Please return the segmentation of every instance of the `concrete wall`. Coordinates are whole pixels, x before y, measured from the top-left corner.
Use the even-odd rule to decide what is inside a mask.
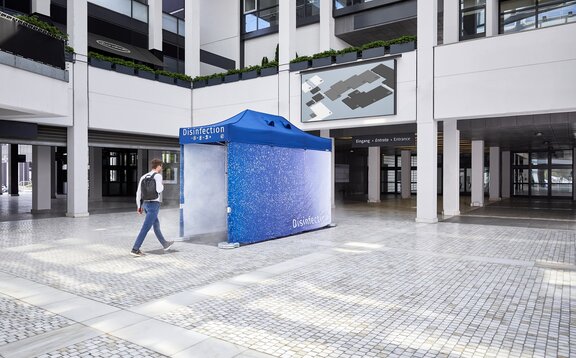
[[[240,2],[236,1],[232,2],[228,0],[212,0],[210,1],[200,1],[200,7],[202,16],[200,23],[200,45],[201,49],[226,57],[237,62],[237,69],[240,62]],[[210,74],[216,72],[222,72],[222,69],[210,72],[212,66],[200,69],[202,74]]]
[[[435,51],[435,119],[462,118],[478,118],[496,116],[576,111],[576,47],[574,43],[576,36],[576,24],[565,25],[463,42],[437,47]]]
[[[263,57],[266,56],[270,61],[274,59],[275,54],[276,46],[279,42],[279,37],[277,33],[266,36],[259,37],[252,39],[246,40],[244,45],[245,56],[244,54],[245,62],[245,67],[256,65],[260,65]]]
[[[191,110],[191,91],[185,88],[100,69],[89,67],[89,129],[95,129],[165,136],[175,136],[179,128],[190,126]]]
[[[200,126],[215,123],[226,119],[246,109],[250,109],[274,114],[278,114],[278,76],[269,76],[213,86],[193,90],[193,126]]]

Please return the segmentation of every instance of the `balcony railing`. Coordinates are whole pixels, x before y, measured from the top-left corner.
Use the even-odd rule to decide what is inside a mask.
[[[62,69],[65,69],[65,55],[64,53],[65,43],[64,39],[54,37],[48,32],[24,21],[18,19],[6,13],[0,12],[0,50]]]
[[[128,16],[144,23],[148,23],[148,6],[138,1],[132,0],[88,0],[89,2],[102,7],[121,14]]]

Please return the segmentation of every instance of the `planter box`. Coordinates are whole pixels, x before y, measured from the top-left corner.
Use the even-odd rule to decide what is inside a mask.
[[[135,69],[131,67],[126,66],[119,64],[115,64],[115,70],[116,72],[130,75],[134,75],[135,73]]]
[[[74,58],[74,53],[70,52],[65,52],[65,61],[68,62],[73,62]]]
[[[260,72],[261,72],[261,76],[267,76],[274,75],[278,73],[278,68],[276,67],[269,67],[265,68],[262,68]]]
[[[192,82],[192,87],[195,88],[202,88],[206,86],[207,82],[206,80],[199,80],[201,81],[196,81]]]
[[[328,66],[332,64],[332,56],[328,56],[330,57],[325,57],[314,59],[312,59],[312,67],[323,67]]]
[[[312,61],[300,61],[302,62],[290,63],[289,66],[290,71],[297,71],[301,70],[306,69],[309,67],[310,67],[310,62]]]
[[[176,85],[182,87],[187,88],[191,88],[191,82],[189,81],[177,78],[176,79]]]
[[[170,84],[174,84],[175,80],[176,79],[168,76],[167,76],[159,74],[157,76],[157,80],[164,83]]]
[[[373,48],[367,49],[362,51],[362,59],[365,59],[377,57],[381,57],[385,55],[385,47],[376,47],[378,48]]]
[[[258,77],[258,72],[257,70],[254,70],[250,71],[241,73],[241,79],[243,80],[252,79]]]
[[[207,86],[211,86],[216,85],[223,83],[223,77],[218,77],[216,78],[212,78],[208,79],[207,84]]]
[[[356,61],[358,58],[358,53],[356,52],[351,52],[347,53],[341,54],[335,56],[335,62],[338,63],[343,63]]]
[[[399,44],[394,44],[390,45],[390,54],[393,54],[407,52],[415,50],[415,43],[413,42],[409,42],[405,43]]]
[[[156,74],[153,72],[148,71],[144,70],[137,70],[137,75],[138,77],[147,79],[151,80],[155,80],[156,78]]]
[[[236,74],[232,74],[226,75],[224,77],[224,83],[228,83],[235,82],[240,80],[240,73],[234,73]]]
[[[94,58],[90,58],[90,62],[89,62],[91,66],[99,68],[108,70],[112,70],[112,63],[107,61]]]

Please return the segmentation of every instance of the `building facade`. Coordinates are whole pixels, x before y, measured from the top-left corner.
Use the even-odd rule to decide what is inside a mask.
[[[177,164],[178,128],[216,123],[247,109],[282,115],[300,128],[334,140],[334,197],[378,202],[386,194],[417,197],[416,220],[430,223],[438,221],[438,194],[442,194],[442,213],[447,216],[460,214],[460,195],[469,195],[472,206],[483,206],[486,201],[515,196],[574,198],[573,172],[576,113],[576,1],[459,0],[287,1],[260,0],[170,1],[64,1],[32,0],[28,7],[3,1],[3,11],[37,14],[67,32],[74,55],[61,69],[2,51],[0,78],[10,86],[0,87],[0,143],[32,145],[32,169],[35,210],[49,209],[50,198],[65,180],[69,216],[87,216],[89,201],[116,195],[131,195],[136,178],[146,170],[147,157],[158,156]],[[193,86],[157,75],[148,79],[146,72],[99,63],[89,51],[130,60],[157,70],[163,69],[196,77],[260,64],[277,58],[277,71],[250,79],[243,73],[240,80],[227,83],[216,77],[216,85]],[[407,36],[417,36],[417,47],[387,48],[375,57],[355,50],[356,57],[337,64],[335,57],[313,68],[312,62],[299,69],[291,62],[298,57]],[[168,176],[176,194],[178,181],[176,165]],[[6,171],[14,173],[15,154],[10,154]]]

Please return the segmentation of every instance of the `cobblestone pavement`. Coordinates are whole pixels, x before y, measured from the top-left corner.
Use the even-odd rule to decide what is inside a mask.
[[[0,357],[166,357],[453,357],[576,357],[576,235],[574,231],[455,223],[415,224],[412,211],[383,209],[379,206],[345,205],[335,212],[336,227],[226,251],[211,245],[178,241],[171,251],[164,253],[151,233],[142,248],[149,254],[136,259],[128,254],[142,219],[131,213],[106,214],[74,219],[61,217],[30,221],[0,222]],[[165,236],[177,237],[178,210],[163,209],[160,218]]]

